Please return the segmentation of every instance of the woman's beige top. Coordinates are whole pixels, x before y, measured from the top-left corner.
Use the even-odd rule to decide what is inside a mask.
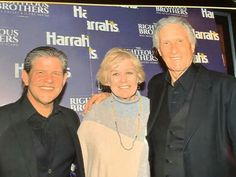
[[[148,98],[141,96],[138,92],[138,98],[135,100],[127,102],[122,101],[113,95],[102,102],[93,106],[92,110],[85,116],[79,128],[78,133],[81,145],[83,155],[86,177],[149,177],[148,148],[147,142],[145,138],[147,121],[149,113],[149,102]],[[135,138],[136,134],[138,138]]]

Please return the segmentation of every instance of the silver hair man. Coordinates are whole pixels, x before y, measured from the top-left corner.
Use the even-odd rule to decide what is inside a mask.
[[[171,17],[163,18],[156,23],[155,28],[153,34],[153,46],[157,48],[158,50],[159,46],[159,35],[158,35],[162,27],[166,26],[168,24],[179,24],[185,27],[188,33],[189,40],[195,45],[196,45],[196,39],[193,31],[195,30],[193,28],[186,19],[180,17],[170,16]]]

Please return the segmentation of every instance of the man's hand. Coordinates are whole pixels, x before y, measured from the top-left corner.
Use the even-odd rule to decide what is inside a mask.
[[[110,93],[104,92],[100,93],[99,93],[92,95],[92,96],[85,105],[84,109],[83,113],[84,112],[85,115],[91,108],[93,104],[96,104],[101,102],[106,99],[106,98],[110,96]]]

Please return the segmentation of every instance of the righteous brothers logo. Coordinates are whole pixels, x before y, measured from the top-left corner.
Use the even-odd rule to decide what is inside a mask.
[[[46,41],[47,45],[51,45],[68,46],[84,47],[88,47],[90,46],[89,41],[89,36],[83,34],[80,36],[71,36],[59,35],[55,32],[46,32]]]
[[[211,30],[208,32],[202,32],[194,30],[193,32],[194,32],[196,38],[199,39],[208,40],[212,40],[219,41],[219,34],[216,32]]]
[[[15,29],[4,28],[0,28],[0,45],[9,46],[18,46],[19,44],[18,45],[19,40],[18,38],[19,34],[19,30]]]
[[[154,24],[138,24],[139,36],[142,37],[152,37],[152,36],[155,26]]]
[[[208,56],[203,53],[199,53],[199,51],[195,56],[193,60],[194,63],[209,63],[209,61],[207,57]]]
[[[83,112],[85,104],[86,104],[90,97],[79,97],[75,98],[70,98],[70,108],[77,112]]]
[[[87,30],[99,31],[110,32],[119,32],[118,23],[117,25],[114,21],[110,20],[107,20],[99,22],[97,21],[87,21]]]
[[[0,12],[8,13],[12,14],[21,15],[33,15],[44,16],[48,16],[49,14],[49,5],[45,3],[36,3],[18,2],[0,2]]]
[[[133,49],[126,49],[130,51],[137,56],[138,59],[139,57],[140,62],[144,64],[158,64],[158,58],[155,57],[152,50],[143,49],[139,47],[137,47]]]
[[[188,15],[187,8],[181,7],[156,7],[156,13],[158,14],[173,15],[180,16],[184,16],[186,17]]]

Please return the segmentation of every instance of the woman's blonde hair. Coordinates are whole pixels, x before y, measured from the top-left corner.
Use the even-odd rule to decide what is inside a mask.
[[[106,86],[108,85],[109,73],[110,70],[113,65],[119,63],[121,60],[128,59],[132,62],[134,66],[138,76],[138,84],[140,84],[144,82],[145,78],[145,74],[141,63],[137,57],[134,54],[127,50],[120,48],[111,48],[106,54],[103,60],[97,73],[97,78],[98,82],[104,86]]]

